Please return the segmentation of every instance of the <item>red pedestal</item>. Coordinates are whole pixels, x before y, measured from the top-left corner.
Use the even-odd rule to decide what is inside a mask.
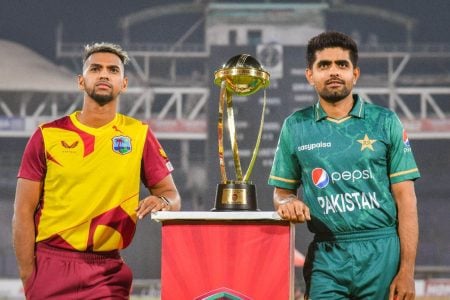
[[[278,216],[272,212],[163,212],[156,214],[153,218],[162,222],[162,246],[161,295],[162,299],[255,299],[291,299],[293,295],[293,284],[294,226],[288,222],[279,220]]]

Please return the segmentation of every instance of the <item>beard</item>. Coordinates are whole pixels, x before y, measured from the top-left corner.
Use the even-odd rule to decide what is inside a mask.
[[[107,104],[113,100],[114,98],[112,94],[113,93],[105,94],[100,94],[96,93],[94,89],[90,90],[85,92],[100,106],[103,106]]]
[[[347,97],[351,93],[351,89],[350,89],[345,86],[340,90],[329,90],[326,88],[318,92],[319,96],[324,100],[330,103],[336,103]]]
[[[93,100],[98,104],[101,106],[103,106],[112,101],[113,100],[113,96],[111,94],[107,95],[101,95],[94,93],[91,95],[90,95]]]

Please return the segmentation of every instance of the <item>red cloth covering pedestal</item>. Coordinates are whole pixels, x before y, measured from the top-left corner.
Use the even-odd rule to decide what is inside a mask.
[[[167,212],[158,214],[154,219],[162,222],[162,230],[161,299],[255,299],[291,299],[293,294],[294,244],[294,227],[291,223],[279,220],[274,212]]]

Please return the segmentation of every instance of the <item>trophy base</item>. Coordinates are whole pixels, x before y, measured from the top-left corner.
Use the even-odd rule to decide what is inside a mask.
[[[216,199],[215,206],[211,211],[257,211],[256,189],[254,184],[243,182],[229,182],[225,183],[221,183],[217,185]]]

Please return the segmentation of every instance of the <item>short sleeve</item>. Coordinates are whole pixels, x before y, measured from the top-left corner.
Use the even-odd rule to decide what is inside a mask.
[[[149,127],[147,133],[143,151],[141,177],[143,182],[146,187],[150,187],[154,185],[170,174],[173,170],[172,164],[169,160],[167,155],[153,133]]]
[[[23,154],[17,177],[31,180],[36,181],[42,181],[44,178],[47,170],[46,166],[46,162],[45,149],[43,139],[42,132],[39,127],[33,134],[28,141]]]
[[[301,170],[291,141],[295,138],[291,133],[291,130],[288,124],[288,118],[283,124],[274,158],[274,160],[268,182],[267,184],[282,188],[297,190],[300,185]]]
[[[410,142],[407,133],[397,115],[396,114],[392,114],[390,119],[388,131],[390,135],[389,160],[389,176],[391,184],[409,180],[414,180],[420,177],[419,171],[415,161]]]

